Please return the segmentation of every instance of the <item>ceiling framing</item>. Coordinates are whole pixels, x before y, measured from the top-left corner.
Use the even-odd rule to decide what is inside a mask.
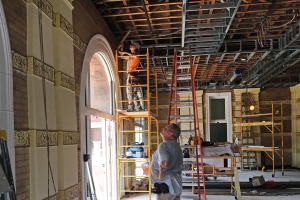
[[[299,83],[300,77],[300,0],[171,0],[137,0],[133,1],[125,0],[92,0],[101,15],[106,21],[116,38],[121,41],[128,31],[131,31],[125,42],[127,46],[131,40],[140,42],[143,51],[149,48],[152,69],[158,72],[159,90],[168,90],[168,84],[170,76],[174,50],[183,47],[191,49],[194,63],[197,67],[195,81],[198,89],[221,89],[251,87],[288,87]],[[184,80],[181,85],[190,84],[190,80]],[[233,77],[234,72],[238,72],[238,76]]]

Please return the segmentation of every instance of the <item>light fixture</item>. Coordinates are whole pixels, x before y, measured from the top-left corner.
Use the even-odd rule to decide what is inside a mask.
[[[252,112],[255,108],[255,106],[253,105],[252,106],[251,104],[250,109]]]
[[[232,76],[229,81],[229,82],[233,82],[235,79],[237,77],[241,75],[240,72],[240,70],[239,69],[235,69]]]

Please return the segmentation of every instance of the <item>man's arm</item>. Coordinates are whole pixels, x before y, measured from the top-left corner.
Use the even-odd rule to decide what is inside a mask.
[[[118,52],[121,56],[125,55],[129,55],[129,56],[133,54],[126,52],[120,51]]]
[[[168,161],[166,160],[164,160],[160,162],[159,171],[159,179],[161,179],[165,176],[165,172],[168,166]]]

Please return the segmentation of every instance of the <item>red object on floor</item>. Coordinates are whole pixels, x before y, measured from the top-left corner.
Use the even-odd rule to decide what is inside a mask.
[[[276,183],[272,180],[269,180],[264,183],[264,187],[268,189],[272,189],[276,187]]]

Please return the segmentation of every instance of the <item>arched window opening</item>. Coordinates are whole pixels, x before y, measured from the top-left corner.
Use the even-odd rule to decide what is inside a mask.
[[[114,89],[114,56],[106,39],[100,35],[95,35],[90,41],[87,48],[81,75],[80,100],[81,143],[81,155],[89,154],[91,159],[87,162],[92,176],[94,180],[95,192],[98,199],[109,200],[116,199],[115,193],[116,187],[116,173],[115,130],[115,119],[114,112],[115,108]],[[87,167],[82,160],[82,180],[84,180],[82,185],[83,193],[82,199],[88,199],[91,195],[89,191],[87,171],[88,171]]]

